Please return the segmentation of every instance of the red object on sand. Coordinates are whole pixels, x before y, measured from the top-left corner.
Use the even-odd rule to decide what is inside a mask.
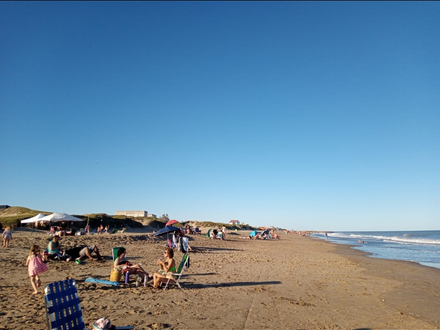
[[[170,226],[174,224],[180,222],[176,220],[169,220],[166,224],[166,226]]]

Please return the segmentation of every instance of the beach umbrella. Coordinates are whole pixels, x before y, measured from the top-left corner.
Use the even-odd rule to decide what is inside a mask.
[[[45,215],[41,213],[40,213],[35,216],[27,219],[21,220],[21,223],[32,223],[40,221],[45,221],[41,219],[45,217]]]
[[[172,226],[166,226],[155,233],[154,236],[159,236],[167,234],[172,232],[179,231],[180,229],[180,228]]]
[[[62,220],[69,221],[82,221],[82,219],[80,219],[71,215],[64,213],[53,213],[53,214],[46,216],[40,219],[40,221],[54,221],[52,222],[59,221],[64,221]]]
[[[169,220],[166,224],[166,226],[170,226],[179,222],[180,221],[174,220]]]

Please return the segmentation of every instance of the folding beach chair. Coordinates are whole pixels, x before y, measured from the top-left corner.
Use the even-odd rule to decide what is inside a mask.
[[[86,330],[80,305],[80,301],[78,295],[76,283],[73,279],[66,280],[52,283],[45,287],[45,301],[47,330],[63,330],[67,329]]]
[[[80,304],[76,282],[72,278],[67,280],[51,283],[45,287],[45,300],[46,316],[47,330],[86,330]],[[116,329],[134,329],[133,325],[126,327],[116,327]]]
[[[190,263],[190,259],[189,254],[185,253],[182,258],[182,260],[179,265],[176,272],[172,273],[166,273],[172,275],[172,277],[168,278],[168,280],[165,285],[164,290],[170,285],[176,285],[181,289],[180,283],[179,282],[183,272],[185,268],[189,269]]]
[[[119,250],[120,249],[123,247],[114,247],[112,250],[112,257],[113,261],[115,261],[117,257],[117,254]]]

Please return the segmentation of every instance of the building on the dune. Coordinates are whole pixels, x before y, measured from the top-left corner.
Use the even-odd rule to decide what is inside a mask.
[[[121,215],[129,217],[147,217],[148,213],[147,211],[116,211],[115,215]]]

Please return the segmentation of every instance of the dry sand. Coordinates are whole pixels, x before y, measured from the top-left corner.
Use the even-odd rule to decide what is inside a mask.
[[[156,260],[162,255],[165,241],[153,238],[148,232],[67,237],[61,239],[62,246],[68,248],[84,244],[96,244],[107,257],[103,262],[85,262],[79,265],[73,262],[49,261],[49,271],[42,274],[42,288],[49,283],[71,277],[77,281],[84,318],[88,328],[99,317],[108,317],[117,326],[134,325],[136,329],[396,329],[440,329],[440,270],[422,266],[411,262],[391,261],[366,257],[362,252],[309,237],[281,234],[281,240],[255,241],[240,239],[236,233],[229,234],[226,241],[210,240],[201,236],[190,236],[190,244],[197,250],[191,253],[191,267],[182,280],[183,289],[173,288],[166,291],[149,287],[136,288],[133,277],[130,284],[117,287],[85,282],[88,277],[108,280],[112,266],[111,249],[116,246],[125,246],[132,262],[141,262],[148,271],[157,271]],[[0,329],[45,329],[44,294],[33,295],[25,264],[30,245],[38,243],[43,250],[47,245],[48,234],[44,233],[14,232],[11,247],[0,249],[0,259],[3,270],[0,276]],[[176,251],[176,261],[180,261],[182,254]]]

